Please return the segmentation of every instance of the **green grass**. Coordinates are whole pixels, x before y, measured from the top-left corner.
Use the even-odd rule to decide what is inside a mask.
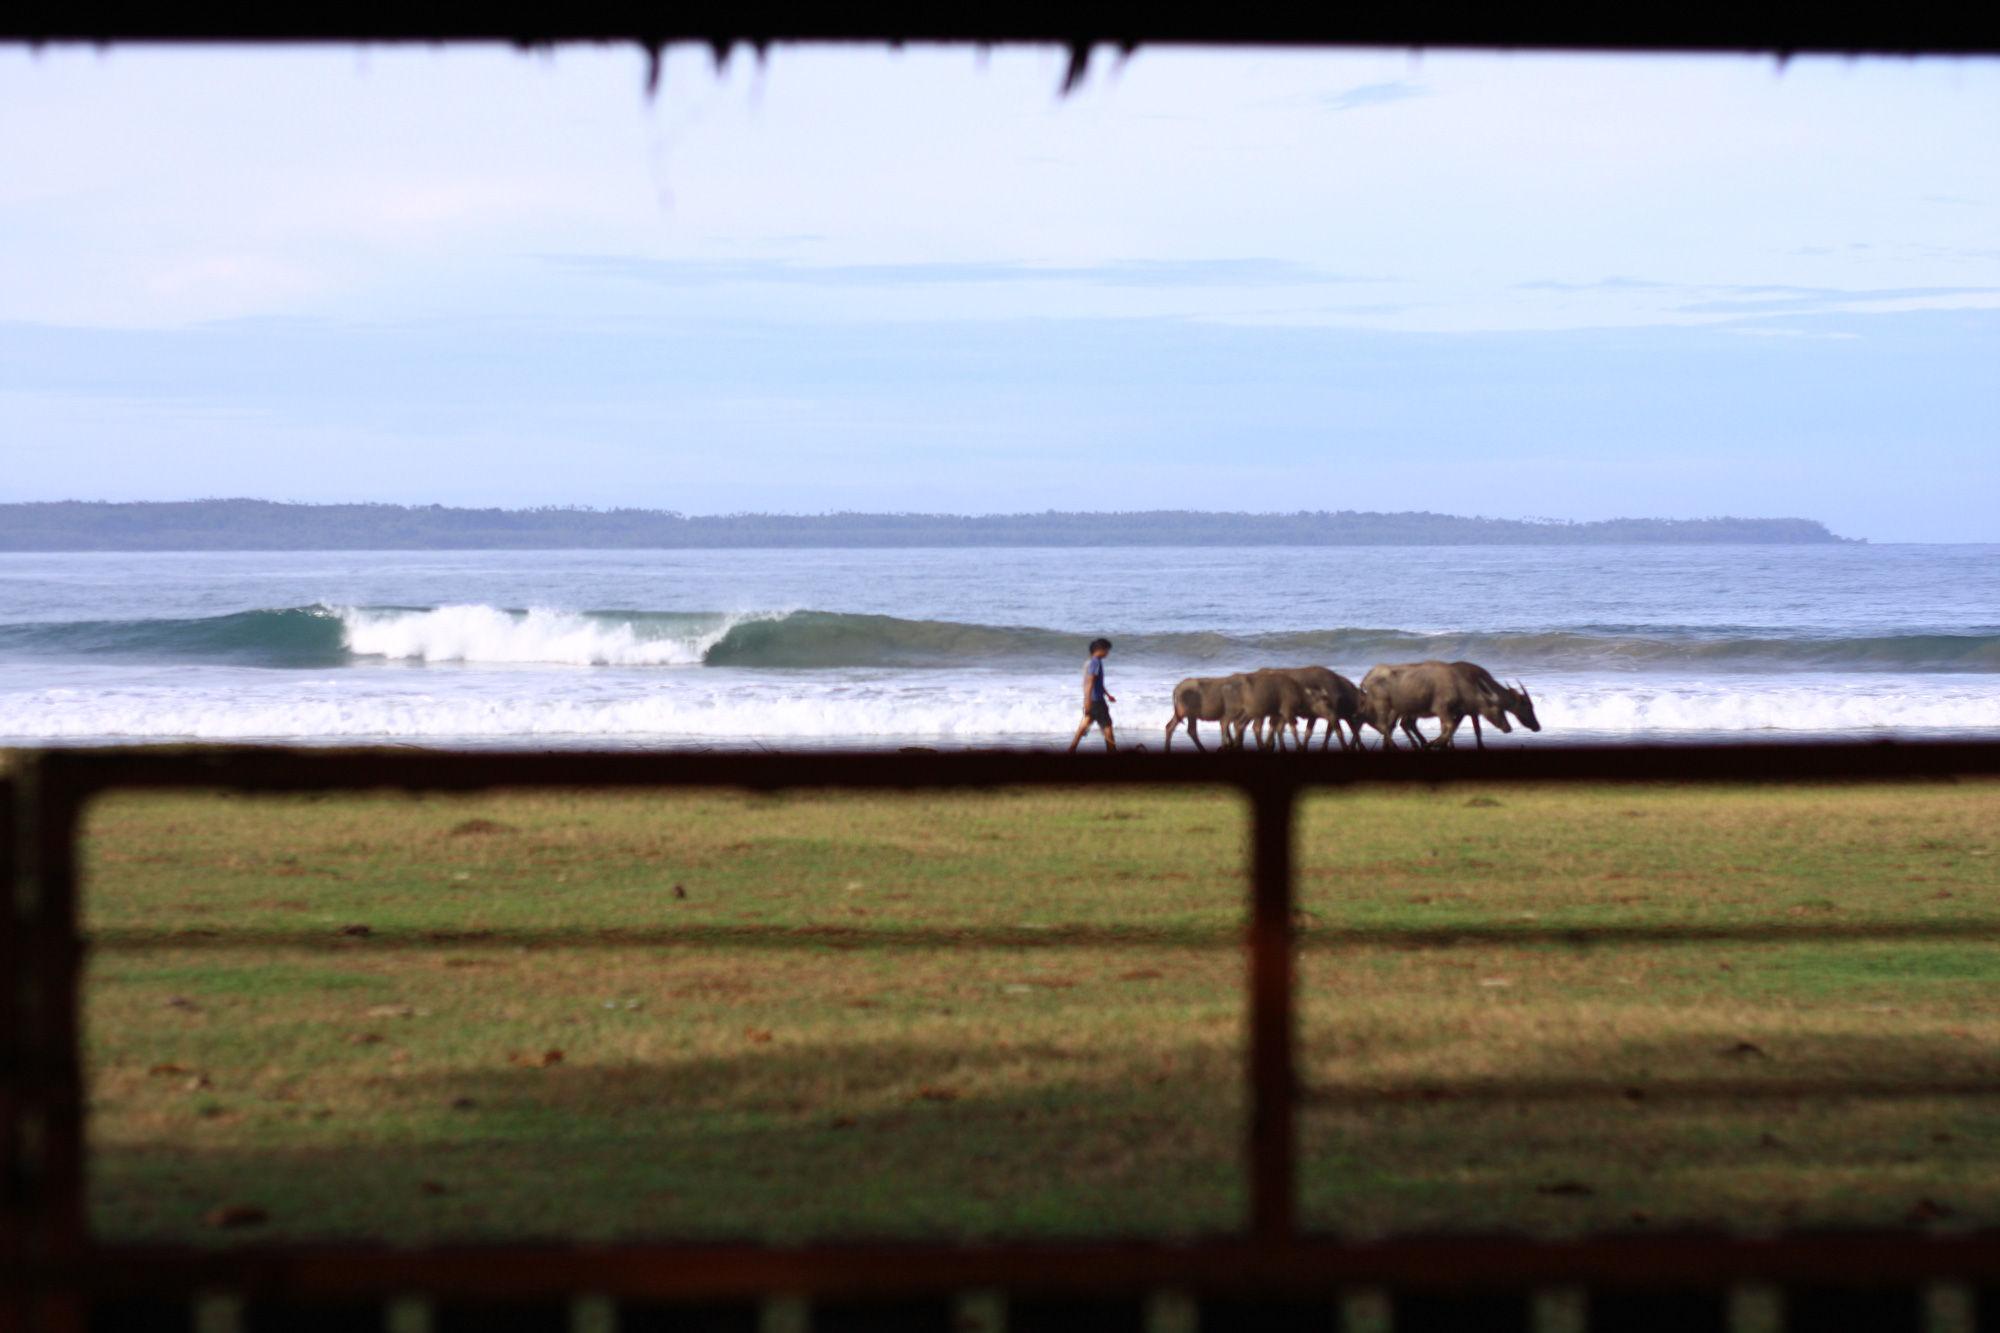
[[[86,840],[93,1220],[117,1240],[631,1238],[1205,1234],[1241,1225],[1243,807],[1227,793],[1094,790],[938,797],[540,794],[452,799],[121,796],[93,811]],[[1980,940],[1571,943],[1490,932],[1664,925],[2000,924],[2000,787],[1972,784],[1804,789],[1362,790],[1311,797],[1300,824],[1303,1210],[1315,1229],[1355,1233],[1859,1224],[1994,1225],[2000,1211],[2000,946]],[[237,1202],[269,1212],[263,1227],[218,1232],[202,1219]],[[1355,929],[1437,931],[1425,944],[1355,941]]]

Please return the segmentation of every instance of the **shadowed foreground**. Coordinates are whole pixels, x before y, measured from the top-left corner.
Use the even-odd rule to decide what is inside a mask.
[[[1098,791],[941,797],[531,794],[476,799],[116,797],[97,808],[87,837],[94,1217],[106,1239],[649,1237],[1193,1235],[1240,1225],[1242,807],[1227,794]],[[2000,1217],[2000,966],[1989,938],[2000,925],[2000,790],[1966,784],[1800,790],[1637,789],[1361,792],[1311,798],[1300,830],[1303,1206],[1308,1227],[1347,1234],[1446,1230],[1987,1224]],[[1590,932],[1678,926],[1779,928],[1894,923],[1944,931],[1933,939],[1602,942]],[[221,1229],[205,1220],[231,1204],[265,1213],[265,1222]]]

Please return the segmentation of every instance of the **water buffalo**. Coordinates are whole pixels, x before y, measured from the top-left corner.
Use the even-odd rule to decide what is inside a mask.
[[[1474,663],[1461,661],[1448,664],[1461,677],[1486,693],[1505,712],[1510,712],[1531,731],[1538,733],[1541,729],[1530,695],[1524,684],[1517,682],[1515,687],[1504,686],[1484,668]],[[1477,744],[1483,749],[1483,739],[1480,734],[1480,712],[1470,714]],[[1504,732],[1511,729],[1503,722],[1499,724]]]
[[[1323,666],[1307,666],[1298,668],[1268,669],[1274,673],[1287,676],[1297,682],[1306,692],[1309,710],[1306,714],[1305,745],[1309,748],[1315,726],[1320,721],[1326,721],[1328,733],[1322,744],[1323,751],[1336,738],[1345,750],[1359,747],[1364,700],[1361,690],[1353,682]],[[1352,742],[1340,725],[1343,721],[1352,731]]]
[[[1368,721],[1384,734],[1385,747],[1393,747],[1393,729],[1399,725],[1416,746],[1451,747],[1459,725],[1468,716],[1482,717],[1505,732],[1512,729],[1500,699],[1475,678],[1442,661],[1375,666],[1363,677],[1362,688],[1367,700]],[[1426,741],[1415,723],[1422,717],[1437,717],[1441,730],[1436,741]],[[1483,748],[1483,738],[1475,731],[1477,743]]]
[[[1307,689],[1289,675],[1269,670],[1260,671],[1230,677],[1224,682],[1225,730],[1233,730],[1235,748],[1241,748],[1246,729],[1254,729],[1260,751],[1274,747],[1283,749],[1283,733],[1289,729],[1296,745],[1298,741],[1297,719],[1314,711],[1315,704]]]
[[[1181,681],[1173,690],[1174,714],[1166,728],[1164,748],[1170,750],[1172,738],[1177,728],[1185,722],[1188,737],[1205,753],[1207,747],[1199,740],[1196,728],[1197,721],[1224,722],[1226,715],[1223,686],[1228,677],[1192,678]],[[1223,743],[1226,747],[1229,737],[1228,726],[1223,725]]]

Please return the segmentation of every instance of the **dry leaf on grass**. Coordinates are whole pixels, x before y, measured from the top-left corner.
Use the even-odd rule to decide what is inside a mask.
[[[1543,1195],[1563,1197],[1589,1197],[1594,1195],[1594,1189],[1583,1182],[1571,1180],[1536,1187],[1536,1192]]]
[[[409,1005],[387,1004],[373,1006],[366,1010],[366,1016],[373,1017],[398,1017],[407,1018],[413,1016],[415,1010]]]
[[[453,1110],[467,1110],[474,1109],[477,1104],[475,1100],[469,1097],[462,1096],[452,1100],[449,1105]]]
[[[366,924],[356,923],[340,927],[334,934],[345,937],[367,937],[373,934],[372,927]]]
[[[205,1220],[208,1225],[216,1227],[237,1227],[263,1224],[269,1220],[269,1213],[260,1207],[244,1204],[233,1204],[218,1207],[207,1214]]]
[[[1733,1045],[1722,1049],[1717,1054],[1727,1057],[1747,1057],[1768,1058],[1765,1052],[1758,1046],[1748,1041],[1739,1041]]]
[[[203,1075],[195,1075],[187,1080],[183,1086],[184,1091],[191,1092],[203,1090],[213,1086],[211,1080]]]
[[[1162,979],[1164,974],[1157,969],[1143,968],[1121,973],[1117,979],[1123,981],[1137,981]]]
[[[192,1072],[189,1068],[176,1063],[162,1063],[151,1066],[148,1071],[149,1075],[156,1076],[166,1076],[187,1074]]]
[[[947,1087],[926,1085],[918,1090],[915,1098],[941,1102],[948,1102],[957,1100],[960,1094],[955,1090]]]
[[[834,1119],[830,1122],[830,1127],[836,1129],[853,1128],[857,1123],[854,1117],[842,1116]]]
[[[1954,1215],[1955,1209],[1928,1198],[1922,1198],[1905,1214],[1905,1222],[1915,1225],[1940,1220]]]
[[[509,1059],[510,1063],[527,1068],[547,1068],[560,1063],[564,1060],[564,1052],[560,1049],[549,1049],[538,1055],[520,1053],[510,1054]]]
[[[348,1044],[365,1045],[380,1043],[385,1039],[382,1034],[371,1032],[358,1032],[349,1035],[345,1040]]]
[[[772,1031],[766,1029],[746,1028],[744,1034],[747,1040],[754,1044],[763,1044],[772,1042],[774,1038]]]
[[[513,827],[497,821],[481,818],[464,820],[449,831],[449,836],[469,836],[499,834],[513,832]]]
[[[418,1194],[428,1197],[441,1196],[447,1192],[446,1186],[439,1182],[426,1180],[418,1183]]]

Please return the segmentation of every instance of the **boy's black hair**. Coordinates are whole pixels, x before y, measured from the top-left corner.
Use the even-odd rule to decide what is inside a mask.
[[[1103,638],[1099,638],[1092,641],[1088,647],[1088,651],[1094,653],[1101,649],[1108,652],[1112,649],[1112,643],[1107,639]]]

